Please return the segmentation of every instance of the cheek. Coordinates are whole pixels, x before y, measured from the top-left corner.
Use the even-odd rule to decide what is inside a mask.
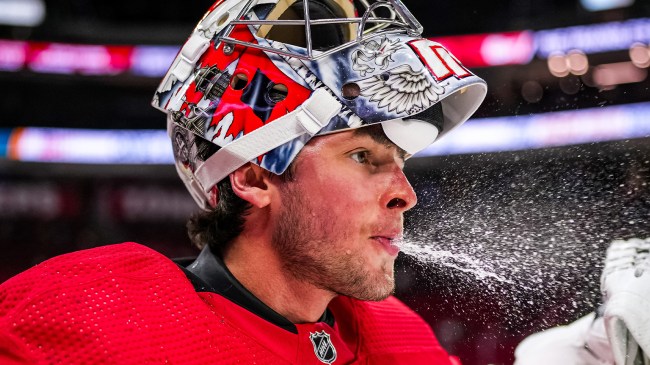
[[[338,185],[335,184],[327,186],[321,193],[317,200],[316,205],[312,205],[311,209],[317,215],[323,230],[329,232],[329,236],[338,236],[343,246],[351,249],[360,236],[367,236],[376,219],[377,213],[377,209],[373,209],[374,203],[369,202],[371,199],[367,191],[363,191],[363,188],[354,188],[347,185]]]
[[[368,211],[377,200],[372,194],[369,186],[361,182],[352,183],[348,180],[343,181],[331,181],[322,185],[321,196],[324,205],[328,206],[332,210],[345,215],[352,215],[364,211]]]
[[[372,219],[378,214],[377,210],[379,199],[377,192],[379,181],[370,181],[369,176],[360,174],[353,169],[349,169],[344,165],[333,166],[326,164],[311,164],[305,163],[299,166],[300,170],[297,180],[303,188],[307,188],[310,209],[314,214],[329,220],[336,219],[339,226],[346,223],[357,224],[362,220]],[[340,222],[346,220],[350,222]]]

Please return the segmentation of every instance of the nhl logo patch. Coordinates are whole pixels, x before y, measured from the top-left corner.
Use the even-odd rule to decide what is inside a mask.
[[[330,335],[323,331],[312,333],[310,331],[310,339],[313,345],[315,354],[320,361],[326,364],[332,364],[336,360],[337,354],[335,349],[330,339]]]

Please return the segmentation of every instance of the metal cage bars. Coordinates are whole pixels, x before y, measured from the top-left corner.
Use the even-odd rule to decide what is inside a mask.
[[[224,30],[217,41],[226,43],[246,46],[290,57],[308,60],[316,60],[327,56],[353,44],[362,42],[364,35],[374,31],[380,31],[392,25],[398,28],[382,31],[382,33],[396,33],[405,30],[410,36],[420,36],[424,28],[420,24],[400,0],[380,0],[370,5],[364,0],[360,0],[367,8],[361,18],[335,18],[311,20],[309,12],[309,0],[303,0],[304,20],[253,20],[243,19],[258,2],[251,0],[238,15]],[[303,25],[305,29],[305,34],[307,55],[286,51],[263,45],[238,40],[229,36],[236,25],[269,25],[274,26]],[[354,39],[326,51],[322,52],[315,56],[312,47],[311,26],[327,24],[352,24],[355,23],[360,24]],[[390,18],[377,17],[376,10],[382,7],[386,8],[390,13]],[[366,27],[368,23],[377,25],[366,32]]]

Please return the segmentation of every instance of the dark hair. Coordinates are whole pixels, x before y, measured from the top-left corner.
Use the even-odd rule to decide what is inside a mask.
[[[252,206],[250,203],[236,195],[233,191],[229,176],[217,183],[218,195],[218,202],[216,207],[210,211],[201,211],[191,216],[187,223],[187,227],[189,238],[195,246],[201,249],[208,245],[215,254],[221,254],[228,246],[243,230],[246,216]],[[294,165],[292,162],[285,172],[276,177],[284,182],[293,180]],[[268,172],[272,177],[273,173]]]
[[[201,211],[191,216],[187,223],[187,228],[189,237],[193,244],[201,249],[207,244],[216,253],[222,252],[230,242],[242,232],[245,220],[244,219],[252,205],[239,197],[233,191],[229,176],[217,183],[218,193],[218,203],[215,209],[210,211]]]

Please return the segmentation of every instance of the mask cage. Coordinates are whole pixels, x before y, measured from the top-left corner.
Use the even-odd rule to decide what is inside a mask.
[[[240,45],[299,59],[310,60],[318,60],[354,44],[359,44],[368,34],[383,33],[406,33],[410,36],[419,37],[424,29],[400,0],[380,0],[371,3],[367,0],[354,0],[357,10],[364,10],[362,17],[328,18],[312,19],[310,9],[310,0],[299,0],[294,3],[302,2],[303,19],[249,19],[248,15],[259,2],[258,0],[250,0],[243,8],[236,18],[230,22],[216,38],[214,43],[221,42],[232,45]],[[260,44],[243,41],[229,36],[237,25],[260,27],[276,27],[299,26],[304,27],[305,45],[298,45],[306,50],[306,54],[291,51],[287,49],[283,50]],[[325,50],[314,49],[312,27],[321,25],[337,25],[341,27],[347,27],[354,26],[356,30],[355,34],[349,40]]]

